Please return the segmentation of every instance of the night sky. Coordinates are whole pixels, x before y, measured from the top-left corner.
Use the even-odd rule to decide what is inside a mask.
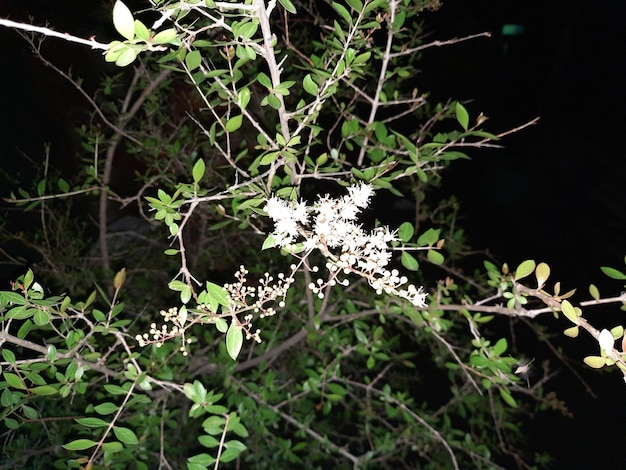
[[[621,268],[626,253],[626,1],[444,1],[444,7],[424,18],[432,39],[446,39],[487,31],[494,33],[490,39],[483,38],[445,48],[433,48],[424,53],[418,87],[443,100],[450,97],[464,101],[473,116],[483,111],[489,117],[484,129],[497,133],[540,117],[539,123],[501,141],[503,149],[470,151],[472,160],[456,162],[444,183],[444,191],[457,194],[462,203],[462,221],[475,248],[487,248],[497,260],[514,266],[528,257],[552,266],[552,277],[562,281],[564,291],[578,286],[581,301],[593,281],[603,294],[619,294],[619,281],[603,281],[599,265]],[[76,93],[50,71],[32,59],[26,44],[15,33],[0,28],[0,162],[4,170],[14,171],[20,153],[40,155],[43,142],[52,142],[57,156],[71,149],[75,143],[64,123],[77,117],[67,105]],[[576,378],[564,368],[553,385],[575,414],[574,420],[560,417],[556,413],[538,414],[537,421],[528,425],[534,434],[529,437],[538,449],[550,450],[562,469],[622,468],[626,461],[626,386],[618,373],[601,374],[578,367],[598,397],[592,398]],[[108,26],[95,13],[73,19],[60,4],[76,5],[87,2],[0,2],[0,17],[10,11],[13,18],[28,4],[36,13],[50,15],[47,19],[59,29],[87,37],[92,34],[85,25],[93,20],[100,30],[97,38],[105,42]],[[64,45],[59,40],[49,44],[64,51],[55,56],[66,63],[75,62],[78,74],[102,59],[97,52]],[[626,324],[616,306],[588,313],[587,318],[599,328]],[[577,359],[595,352],[596,343],[582,339],[572,340],[562,337],[554,341]],[[514,25],[521,35],[501,35],[503,25]],[[557,332],[568,326],[547,318]],[[40,25],[47,17],[35,17]]]

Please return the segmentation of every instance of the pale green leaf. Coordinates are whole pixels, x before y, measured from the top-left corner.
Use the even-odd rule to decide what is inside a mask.
[[[227,351],[230,356],[233,360],[236,360],[241,350],[243,343],[243,332],[242,328],[235,319],[233,319],[226,335],[226,345]]]
[[[135,33],[135,27],[133,15],[126,5],[121,0],[117,0],[113,8],[113,21],[115,29],[125,38],[128,40],[133,40]]]
[[[205,173],[205,164],[202,158],[200,158],[194,165],[194,166],[192,170],[192,174],[194,183],[198,183],[201,180]]]
[[[75,451],[88,449],[96,445],[98,443],[92,440],[86,439],[77,439],[61,446],[67,450],[71,450]]]
[[[534,271],[535,267],[535,260],[525,260],[516,269],[514,278],[516,281],[528,276]]]
[[[461,103],[457,102],[455,108],[455,112],[457,120],[464,130],[468,130],[469,120],[469,116],[467,111],[463,105]]]
[[[607,362],[607,358],[598,356],[588,356],[583,359],[583,360],[589,367],[596,368],[596,369],[601,368],[605,366]]]

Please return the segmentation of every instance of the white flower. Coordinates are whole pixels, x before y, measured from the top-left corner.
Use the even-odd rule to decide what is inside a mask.
[[[292,218],[292,210],[288,206],[285,200],[275,197],[271,197],[267,202],[266,206],[264,207],[264,211],[275,221],[281,220],[287,218]]]
[[[607,329],[603,329],[600,333],[598,340],[600,345],[601,349],[605,351],[608,356],[612,356],[614,344],[614,339],[611,333]]]
[[[373,192],[373,188],[370,184],[361,183],[357,186],[352,186],[348,188],[349,194],[352,200],[357,207],[366,208],[369,204],[369,200]]]

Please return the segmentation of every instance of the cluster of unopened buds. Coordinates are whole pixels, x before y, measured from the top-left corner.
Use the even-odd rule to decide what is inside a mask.
[[[148,333],[139,334],[134,337],[141,348],[149,344],[153,344],[158,348],[162,346],[165,341],[177,337],[182,337],[180,349],[183,355],[187,355],[187,345],[192,342],[192,338],[185,338],[185,332],[184,325],[186,321],[186,309],[180,309],[172,307],[167,310],[161,310],[160,314],[163,318],[164,322],[160,328],[154,322],[150,325],[150,329]]]
[[[365,278],[378,294],[385,293],[392,294],[408,300],[417,307],[426,308],[426,294],[422,288],[409,284],[406,276],[401,276],[397,270],[388,270],[387,266],[391,258],[389,244],[398,238],[386,227],[379,227],[366,233],[356,222],[359,212],[368,206],[373,190],[371,185],[362,183],[348,188],[348,194],[339,198],[332,198],[328,195],[321,197],[311,207],[301,201],[290,201],[275,197],[270,198],[263,209],[274,222],[275,229],[270,236],[272,244],[295,253],[303,250],[307,254],[317,248],[326,258],[326,267],[330,274],[327,280],[319,279],[315,282],[310,283],[309,288],[321,298],[325,287],[339,283],[345,286],[350,282],[346,279],[337,279],[341,275],[356,274]]]

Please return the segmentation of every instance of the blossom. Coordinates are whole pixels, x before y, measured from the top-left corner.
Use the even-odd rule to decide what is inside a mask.
[[[614,344],[614,339],[610,331],[604,329],[600,332],[598,340],[601,348],[608,356],[612,356]]]
[[[292,251],[295,242],[303,244],[307,256],[314,249],[319,249],[327,259],[326,265],[329,271],[329,278],[326,283],[320,279],[308,287],[319,296],[323,297],[322,289],[326,286],[340,284],[347,285],[347,280],[340,280],[336,277],[343,274],[355,274],[366,278],[371,287],[379,294],[384,292],[396,295],[407,300],[417,307],[426,308],[426,294],[422,288],[409,284],[406,276],[400,276],[397,270],[389,271],[386,267],[391,259],[389,244],[398,238],[388,227],[378,227],[368,232],[356,223],[360,211],[368,206],[373,192],[372,185],[361,183],[348,188],[348,195],[338,198],[332,198],[328,195],[321,196],[311,207],[303,202],[287,201],[274,196],[268,199],[264,210],[274,222],[274,230],[271,235],[275,245]]]

